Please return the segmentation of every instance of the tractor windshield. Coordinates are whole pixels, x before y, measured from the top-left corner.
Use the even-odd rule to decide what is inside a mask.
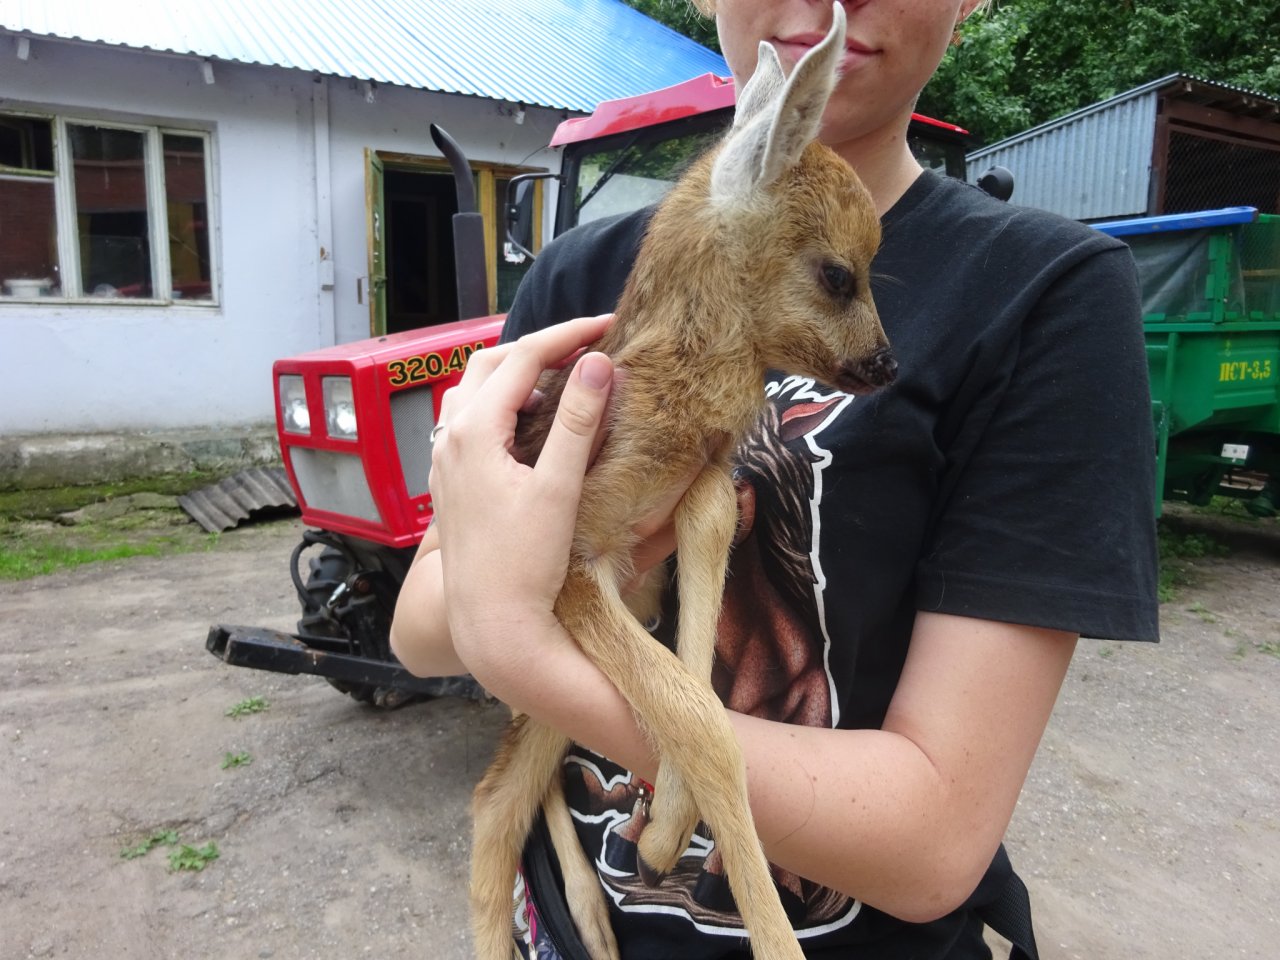
[[[726,110],[642,128],[626,133],[583,143],[580,150],[565,161],[573,166],[566,181],[571,185],[573,202],[571,209],[562,211],[560,230],[611,215],[628,212],[659,201],[671,188],[690,163],[716,141],[732,118],[732,112]]]
[[[556,234],[579,224],[637,209],[660,201],[691,162],[714,143],[732,121],[732,109],[722,109],[571,144],[565,152],[563,181],[573,202],[559,204]],[[966,131],[920,116],[912,118],[908,138],[913,154],[922,165],[952,177],[965,178]]]

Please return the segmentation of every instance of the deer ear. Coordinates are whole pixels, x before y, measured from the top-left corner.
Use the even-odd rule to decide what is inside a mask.
[[[733,129],[740,129],[757,116],[765,106],[777,101],[785,84],[786,79],[774,47],[767,40],[759,43],[757,67],[751,77],[743,87],[738,97],[734,116]]]
[[[714,202],[731,202],[744,199],[756,190],[772,183],[789,167],[797,162],[804,149],[818,134],[823,111],[835,85],[837,68],[844,52],[846,21],[843,5],[837,1],[833,6],[833,23],[826,37],[800,60],[785,84],[763,82],[755,89],[756,74],[745,86],[735,123],[712,167],[711,196]],[[769,56],[776,65],[776,56],[770,46],[766,56],[762,42],[757,76]]]

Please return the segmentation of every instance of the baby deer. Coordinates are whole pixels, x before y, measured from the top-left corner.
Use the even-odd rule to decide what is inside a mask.
[[[655,213],[609,330],[597,344],[624,373],[611,398],[611,431],[585,481],[568,573],[554,610],[565,629],[625,696],[660,758],[649,823],[639,841],[639,856],[660,875],[674,868],[700,818],[709,825],[756,956],[770,960],[802,960],[803,955],[781,905],[751,817],[742,752],[710,683],[717,622],[736,514],[730,455],[767,403],[763,387],[769,368],[805,374],[849,392],[865,393],[892,381],[897,370],[870,295],[868,267],[879,243],[879,223],[869,195],[848,165],[815,139],[844,48],[845,14],[836,2],[831,32],[785,77],[772,46],[762,42],[756,72],[740,94],[734,124],[725,141],[684,176]],[[578,844],[562,791],[561,764],[569,741],[553,730],[518,715],[475,793],[471,892],[476,955],[484,960],[510,960],[512,891],[522,849],[540,806],[544,808],[565,876],[570,909],[589,954],[598,960],[618,957],[600,883]],[[633,529],[672,488],[697,474],[674,513],[678,562],[678,659],[642,628],[658,589],[642,589],[628,611],[620,590],[632,580]],[[536,459],[568,371],[548,374],[540,413],[522,422],[516,442],[522,460]]]

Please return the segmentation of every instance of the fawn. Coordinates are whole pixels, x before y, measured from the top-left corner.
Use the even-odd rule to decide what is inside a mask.
[[[869,265],[879,243],[879,222],[869,195],[848,165],[815,139],[844,48],[845,13],[836,2],[831,32],[785,77],[773,47],[762,42],[756,72],[740,93],[734,124],[722,144],[696,163],[656,210],[616,311],[616,320],[597,345],[626,373],[611,397],[611,431],[586,479],[566,581],[554,609],[569,634],[622,692],[661,758],[649,823],[638,841],[641,860],[661,876],[676,866],[700,817],[712,832],[756,956],[773,960],[802,960],[802,952],[778,899],[748,806],[745,770],[739,745],[710,685],[717,619],[737,513],[729,457],[766,403],[763,387],[769,368],[805,374],[849,392],[865,393],[892,381],[897,370],[869,292]],[[589,954],[598,960],[618,957],[599,880],[577,843],[561,784],[561,762],[569,743],[563,735],[518,715],[475,793],[471,897],[476,953],[483,960],[508,960],[512,954],[510,911],[520,852],[541,806],[560,858],[570,909]],[[693,472],[699,472],[675,511],[678,565],[677,659],[641,627],[661,587],[661,571],[626,605],[619,590],[631,581],[632,527]],[[568,371],[546,374],[543,405],[517,429],[517,454],[528,462],[537,457]]]

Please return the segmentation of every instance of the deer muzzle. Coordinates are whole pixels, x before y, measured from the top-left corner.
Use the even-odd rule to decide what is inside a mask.
[[[840,365],[835,386],[846,392],[860,395],[872,392],[876,389],[892,383],[896,377],[898,366],[890,348],[886,346],[878,350],[865,360],[853,361],[845,361]]]

